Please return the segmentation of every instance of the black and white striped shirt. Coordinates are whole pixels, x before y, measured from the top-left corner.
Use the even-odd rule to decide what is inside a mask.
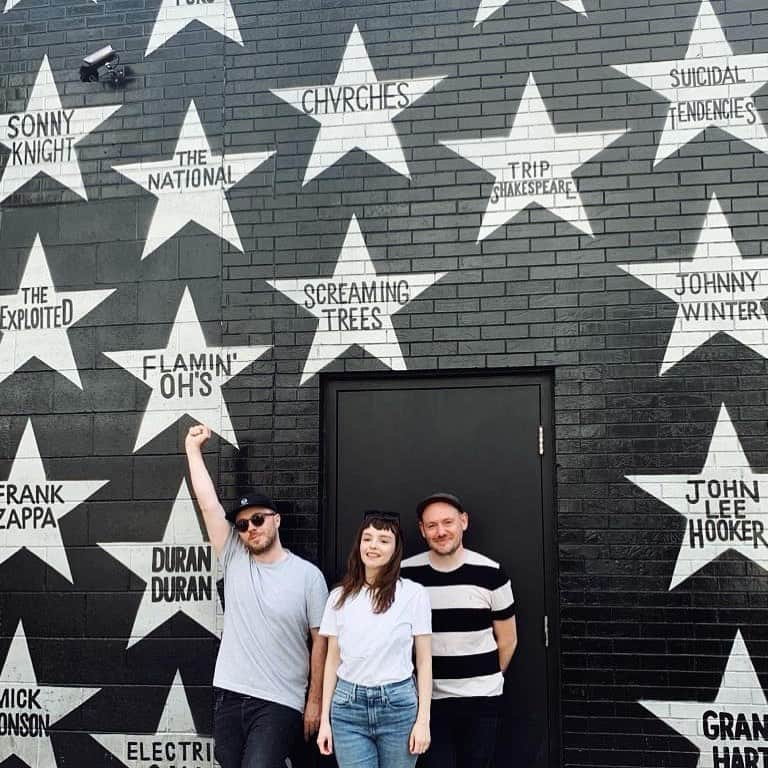
[[[465,550],[465,559],[461,566],[449,572],[436,570],[429,562],[429,551],[404,560],[401,567],[402,576],[426,586],[429,595],[432,611],[433,699],[457,697],[493,697],[502,695],[504,678],[499,667],[498,648],[493,632],[493,621],[510,618],[515,612],[514,599],[509,579],[498,563],[473,551]]]

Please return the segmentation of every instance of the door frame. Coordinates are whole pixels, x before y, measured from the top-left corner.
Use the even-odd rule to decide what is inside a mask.
[[[338,535],[338,518],[335,507],[331,508],[331,500],[336,498],[337,479],[335,458],[328,449],[337,440],[337,422],[333,419],[339,394],[347,391],[401,389],[418,389],[421,382],[430,389],[441,383],[448,387],[459,387],[471,380],[476,385],[487,382],[488,386],[507,386],[538,385],[540,414],[544,440],[541,461],[542,535],[543,540],[545,609],[548,620],[549,643],[546,649],[549,741],[548,748],[548,763],[550,768],[557,768],[562,765],[561,739],[560,612],[558,585],[558,545],[557,540],[555,470],[556,447],[554,421],[554,369],[519,370],[509,369],[484,369],[478,370],[379,372],[320,374],[320,444],[319,448],[320,520],[320,553],[322,571],[328,576],[336,559],[335,543]],[[541,627],[543,641],[545,628]]]

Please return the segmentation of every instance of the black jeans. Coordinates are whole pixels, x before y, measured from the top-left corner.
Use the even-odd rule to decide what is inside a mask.
[[[474,704],[457,699],[433,700],[430,719],[431,745],[427,752],[418,761],[417,768],[490,768],[493,764],[499,718],[499,709],[495,700],[480,703],[473,699]]]
[[[222,768],[285,768],[285,761],[294,749],[303,732],[303,721],[301,713],[287,706],[222,689],[215,688],[214,727],[215,757]]]

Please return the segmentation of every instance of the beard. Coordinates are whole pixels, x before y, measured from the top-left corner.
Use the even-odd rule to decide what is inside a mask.
[[[246,541],[243,542],[243,546],[248,550],[250,554],[259,555],[269,551],[275,544],[277,537],[277,531],[273,530],[261,543],[257,544]]]
[[[433,551],[442,556],[449,556],[454,554],[458,550],[462,543],[461,539],[456,540],[451,540],[442,542],[439,544],[435,543],[435,546],[429,546]]]

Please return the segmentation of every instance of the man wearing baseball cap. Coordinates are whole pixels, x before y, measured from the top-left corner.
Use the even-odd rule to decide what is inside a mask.
[[[492,764],[504,682],[504,675],[517,645],[514,598],[509,580],[498,563],[463,546],[463,536],[469,525],[469,517],[458,497],[450,492],[435,492],[416,505],[420,531],[429,547],[428,551],[404,560],[401,567],[402,576],[424,585],[430,597],[432,612],[433,695],[431,715],[431,748],[419,759],[420,768],[486,768]]]
[[[279,535],[280,515],[270,496],[251,492],[240,497],[229,512],[223,511],[201,451],[212,432],[204,425],[194,425],[187,434],[185,446],[192,485],[202,513],[210,541],[223,567],[225,603],[224,626],[214,674],[215,709],[214,714],[215,756],[222,768],[282,768],[299,740],[303,728],[305,740],[318,731],[320,717],[323,667],[328,642],[318,632],[328,594],[323,575],[314,565],[283,548]]]

